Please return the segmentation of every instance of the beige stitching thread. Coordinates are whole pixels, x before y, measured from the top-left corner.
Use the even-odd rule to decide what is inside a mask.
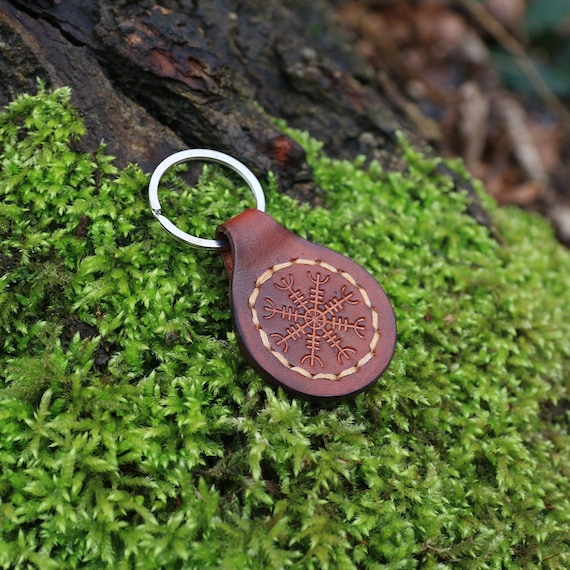
[[[374,352],[381,335],[378,326],[378,313],[372,305],[365,289],[361,287],[349,273],[338,269],[325,262],[318,260],[296,259],[289,262],[274,265],[257,278],[254,289],[248,300],[248,305],[251,311],[253,322],[260,335],[263,346],[285,367],[300,374],[309,379],[322,379],[336,381],[357,372],[374,357]],[[333,273],[339,274],[359,291],[365,304],[371,312],[374,334],[370,343],[368,352],[354,365],[338,374],[328,374],[324,373],[312,374],[301,367],[292,365],[283,355],[272,348],[268,335],[263,329],[255,308],[255,304],[263,284],[269,280],[276,272],[294,265],[300,265],[319,266]]]

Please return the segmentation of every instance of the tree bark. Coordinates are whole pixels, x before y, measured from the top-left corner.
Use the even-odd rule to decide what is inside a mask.
[[[303,149],[276,126],[273,118],[284,118],[290,126],[307,131],[324,143],[325,152],[334,157],[352,158],[360,154],[379,161],[387,171],[406,169],[395,135],[399,129],[415,147],[427,150],[425,142],[393,110],[364,63],[356,55],[335,21],[332,5],[325,0],[207,0],[146,0],[134,2],[129,0],[0,0],[0,104],[5,104],[22,92],[35,90],[38,77],[51,87],[71,85],[74,103],[83,116],[88,132],[82,143],[85,150],[92,150],[103,140],[119,166],[136,161],[148,172],[169,153],[189,147],[208,147],[227,152],[247,164],[260,177],[273,170],[282,189],[301,199],[312,200],[316,193]],[[474,198],[471,213],[484,224],[489,222]]]

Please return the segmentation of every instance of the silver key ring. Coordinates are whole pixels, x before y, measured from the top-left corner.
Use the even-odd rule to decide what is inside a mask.
[[[230,245],[226,240],[206,239],[200,238],[183,231],[162,214],[158,193],[159,184],[162,177],[168,169],[175,165],[183,162],[200,160],[214,162],[229,168],[241,176],[251,191],[256,201],[256,208],[261,211],[265,211],[265,197],[261,185],[255,176],[243,163],[224,153],[206,149],[191,149],[174,153],[162,161],[153,172],[149,185],[149,199],[152,212],[166,231],[176,238],[195,247],[213,250],[227,249]]]

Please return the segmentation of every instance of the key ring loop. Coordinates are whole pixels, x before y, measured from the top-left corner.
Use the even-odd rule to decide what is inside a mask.
[[[183,231],[162,214],[158,193],[159,184],[162,177],[168,169],[177,164],[184,162],[201,160],[214,162],[229,168],[241,176],[251,191],[256,201],[256,210],[265,211],[265,197],[261,185],[250,169],[240,162],[227,154],[217,151],[206,149],[189,149],[172,154],[161,162],[153,172],[149,185],[149,199],[151,208],[154,215],[166,231],[176,238],[194,247],[215,250],[226,249],[230,246],[226,240],[208,239],[203,239]]]

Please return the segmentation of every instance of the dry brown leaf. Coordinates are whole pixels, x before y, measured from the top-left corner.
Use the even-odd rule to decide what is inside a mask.
[[[523,21],[526,9],[526,4],[525,0],[486,0],[486,6],[490,13],[504,26],[516,34],[521,33],[523,26]]]
[[[527,181],[525,183],[506,189],[500,197],[501,203],[522,206],[529,206],[534,203],[544,194],[545,188],[541,183],[534,181]]]
[[[483,93],[478,84],[474,81],[467,81],[460,88],[461,99],[460,110],[460,121],[459,128],[463,141],[463,154],[467,167],[471,168],[481,160],[486,143],[487,131],[487,127],[489,116],[489,99],[487,94]]]
[[[547,173],[551,173],[561,166],[561,154],[565,139],[564,129],[557,123],[547,123],[531,120],[528,124],[528,128],[540,156],[543,167]]]
[[[528,127],[528,117],[523,107],[514,97],[505,95],[499,101],[499,108],[508,130],[515,154],[522,168],[529,179],[539,182],[544,186],[548,186],[548,176],[544,168],[540,154],[534,140]]]

